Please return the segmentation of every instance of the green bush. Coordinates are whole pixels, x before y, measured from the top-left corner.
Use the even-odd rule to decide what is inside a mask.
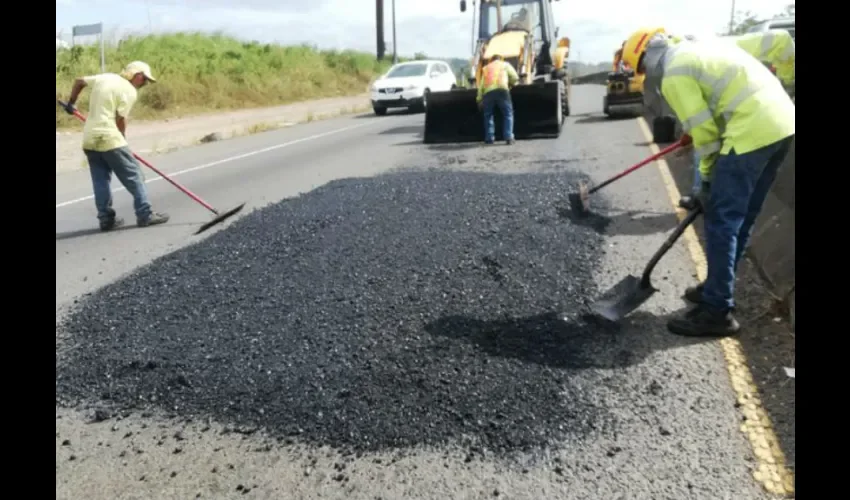
[[[355,51],[322,51],[309,45],[283,46],[240,41],[222,34],[181,33],[128,38],[106,49],[107,72],[119,72],[129,61],[140,60],[149,63],[158,82],[141,90],[131,118],[156,119],[209,111],[271,106],[311,99],[359,94],[366,91],[368,85],[375,77],[388,69],[390,61],[378,62],[374,55]],[[57,98],[67,99],[74,78],[101,72],[99,45],[90,45],[57,52],[56,83]],[[57,128],[78,128],[78,122],[57,107]],[[88,102],[86,89],[78,102],[78,107],[85,112]]]

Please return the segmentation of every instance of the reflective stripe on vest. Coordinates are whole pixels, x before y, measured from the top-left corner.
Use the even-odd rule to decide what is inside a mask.
[[[738,70],[735,66],[728,69],[719,77],[703,73],[700,69],[688,66],[678,66],[665,71],[664,76],[684,76],[692,78],[711,89],[708,99],[709,109],[697,113],[683,120],[682,124],[684,132],[689,134],[692,129],[710,120],[717,118],[723,118],[717,123],[721,136],[725,129],[725,124],[729,122],[737,108],[747,99],[761,89],[749,82],[730,100],[718,117],[715,112],[719,107],[720,99],[738,74]],[[707,155],[720,151],[722,144],[720,140],[696,148],[700,155]]]
[[[777,33],[768,30],[763,36],[760,43],[760,51],[757,58],[761,60],[768,60],[768,56],[771,51],[776,40]],[[789,43],[778,57],[778,61],[784,61],[794,54],[794,43]]]
[[[776,37],[776,33],[768,31],[761,42],[761,46],[760,59],[766,59],[773,46]],[[793,42],[788,44],[778,58],[779,61],[784,61],[794,53],[794,45]]]

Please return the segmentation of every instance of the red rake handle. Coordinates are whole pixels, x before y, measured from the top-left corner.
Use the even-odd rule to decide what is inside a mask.
[[[198,203],[214,214],[219,215],[217,210],[191,191],[175,181],[156,168],[137,154],[133,152],[133,156],[141,163],[152,170],[161,177],[170,183]],[[86,122],[86,117],[81,114],[78,110],[74,109],[73,115],[83,122]],[[56,100],[63,108],[67,108],[67,104],[60,100]]]
[[[657,153],[645,159],[613,177],[587,191],[589,194],[593,193],[613,182],[648,164],[682,147],[681,140],[663,149]]]

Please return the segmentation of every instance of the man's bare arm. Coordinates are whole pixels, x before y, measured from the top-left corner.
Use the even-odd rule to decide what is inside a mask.
[[[76,102],[81,92],[87,85],[83,78],[77,78],[74,82],[69,98],[68,103],[73,106]]]

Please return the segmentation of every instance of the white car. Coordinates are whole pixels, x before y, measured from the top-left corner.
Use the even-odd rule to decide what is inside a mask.
[[[788,17],[786,18],[777,18],[761,22],[749,28],[746,32],[750,33],[759,32],[777,29],[782,29],[788,31],[792,38],[795,39],[795,17]]]
[[[427,108],[428,94],[433,91],[446,91],[456,88],[456,77],[447,62],[433,60],[419,60],[394,65],[390,70],[371,85],[370,90],[372,107],[376,115],[385,115],[388,108],[398,108],[402,107],[423,111]]]

